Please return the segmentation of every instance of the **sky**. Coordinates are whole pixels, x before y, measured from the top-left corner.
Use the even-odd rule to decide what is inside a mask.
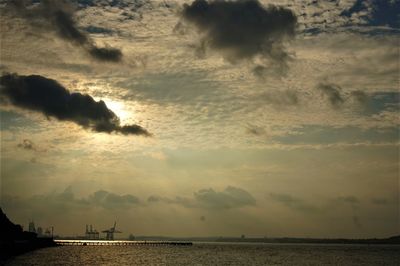
[[[0,91],[1,153],[0,206],[12,221],[27,227],[30,220],[43,227],[53,226],[57,235],[84,235],[85,225],[90,224],[99,231],[108,228],[116,221],[122,236],[133,235],[195,236],[302,237],[357,238],[393,236],[400,233],[399,176],[399,73],[400,0],[358,0],[286,0],[282,1],[256,0],[140,0],[16,1],[0,0]]]

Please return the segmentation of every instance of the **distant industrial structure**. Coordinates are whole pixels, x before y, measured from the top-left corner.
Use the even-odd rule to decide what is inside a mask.
[[[92,240],[98,240],[100,239],[99,234],[99,233],[95,228],[94,230],[91,224],[90,225],[86,225],[85,239]]]
[[[29,223],[28,228],[28,232],[36,233],[37,235],[37,237],[53,237],[53,232],[54,228],[53,227],[47,228],[46,229],[43,234],[43,228],[39,226],[38,226],[36,230],[35,224],[33,220],[32,219]]]
[[[85,234],[86,235],[77,237],[78,239],[91,240],[114,240],[114,234],[123,232],[116,230],[116,221],[115,221],[113,226],[109,229],[101,231],[101,233],[105,233],[105,237],[101,238],[100,236],[100,232],[95,229],[92,224],[86,224],[86,227]],[[46,238],[53,237],[53,232],[54,228],[52,227],[43,228],[39,226],[37,228],[33,220],[30,220],[28,226],[28,231],[34,233],[40,238]],[[135,237],[132,235],[130,235],[129,239],[134,241]]]
[[[106,240],[114,240],[114,233],[123,233],[120,231],[118,231],[114,228],[116,228],[116,222],[115,222],[113,227],[107,230],[101,231],[104,233],[106,233]]]
[[[108,240],[114,240],[114,234],[117,233],[123,233],[120,231],[116,230],[116,222],[115,222],[113,227],[112,227],[109,229],[102,231],[101,232],[101,233],[105,233],[105,238],[101,238],[100,236],[100,232],[95,229],[94,228],[92,224],[86,224],[85,236],[84,237],[80,237],[86,240],[101,240],[99,239]]]
[[[37,233],[34,222],[32,221],[30,221],[29,224],[28,228],[28,232],[30,232]]]

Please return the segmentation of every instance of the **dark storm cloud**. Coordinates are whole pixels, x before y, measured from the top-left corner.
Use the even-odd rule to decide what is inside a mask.
[[[74,122],[84,127],[87,127],[99,132],[118,132],[124,134],[132,134],[149,136],[150,134],[143,128],[137,125],[129,125],[121,126],[119,119],[106,105],[103,101],[95,101],[90,95],[78,93],[71,93],[56,81],[38,75],[22,76],[15,74],[4,74],[0,79],[0,96],[4,98],[14,105],[23,108],[40,112],[47,116],[51,116],[61,120],[65,120]]]
[[[248,206],[253,206],[256,204],[256,200],[254,198],[250,193],[245,190],[235,187],[229,186],[223,191],[216,191],[212,188],[206,189],[202,189],[194,193],[194,198],[178,197],[172,199],[164,197],[155,196],[151,196],[148,198],[148,202],[153,203],[160,203],[174,204],[181,205],[187,208],[196,208],[217,209],[221,210],[226,209],[238,208]]]
[[[271,5],[265,7],[257,0],[226,1],[224,0],[216,1],[196,0],[190,5],[185,4],[183,8],[182,15],[183,19],[195,25],[203,35],[200,47],[208,47],[222,51],[230,59],[234,61],[244,59],[250,59],[258,55],[264,56],[277,62],[284,62],[289,56],[284,49],[283,42],[286,38],[294,36],[297,23],[297,19],[294,13],[288,9]]]
[[[10,6],[19,16],[24,18],[36,29],[43,30],[43,28],[51,29],[57,32],[60,37],[68,41],[85,49],[89,55],[98,60],[103,61],[119,62],[122,58],[122,53],[118,48],[104,47],[101,48],[96,46],[91,38],[83,31],[79,29],[74,18],[74,13],[75,9],[70,2],[62,0],[57,1],[43,0],[36,4],[32,5],[32,1],[26,0],[19,0],[17,1],[8,1]]]
[[[319,84],[317,88],[321,91],[324,96],[327,97],[327,98],[332,106],[336,108],[340,107],[344,102],[345,100],[342,96],[341,94],[342,88],[337,85],[333,84]]]

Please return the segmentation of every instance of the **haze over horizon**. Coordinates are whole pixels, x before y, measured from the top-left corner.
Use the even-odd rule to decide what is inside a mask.
[[[57,235],[83,235],[87,223],[100,231],[109,228],[116,222],[121,235],[208,236],[284,237],[347,238],[387,237],[400,234],[399,175],[399,72],[400,1],[358,0],[315,1],[273,0],[138,0],[16,1],[0,0],[0,97],[1,155],[0,206],[11,220],[26,227],[30,219],[42,227],[53,226]]]

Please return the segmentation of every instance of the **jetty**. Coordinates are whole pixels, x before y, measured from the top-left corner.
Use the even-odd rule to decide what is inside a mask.
[[[140,246],[144,245],[149,246],[167,246],[165,245],[174,246],[190,246],[194,244],[192,242],[180,241],[139,241],[111,240],[113,241],[107,240],[54,240],[54,241],[57,245],[68,246]]]

